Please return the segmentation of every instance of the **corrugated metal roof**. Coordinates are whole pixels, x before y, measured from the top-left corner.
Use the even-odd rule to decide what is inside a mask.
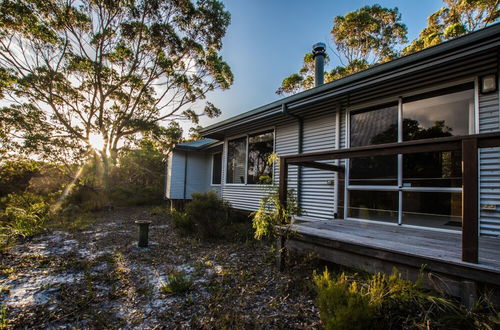
[[[328,94],[338,89],[339,90],[348,85],[355,85],[375,76],[381,76],[416,63],[433,59],[440,55],[455,51],[461,51],[463,47],[486,41],[490,42],[493,37],[500,38],[500,22],[478,31],[469,34],[440,44],[409,55],[398,58],[389,62],[384,63],[334,81],[284,98],[262,106],[206,127],[200,131],[205,136],[215,136],[215,133],[223,130],[230,126],[239,125],[240,122],[246,122],[260,119],[273,114],[281,112],[282,105],[288,105],[297,103],[298,106],[302,101],[314,99],[315,97],[319,98],[324,94]],[[491,47],[497,47],[497,45],[492,43]]]

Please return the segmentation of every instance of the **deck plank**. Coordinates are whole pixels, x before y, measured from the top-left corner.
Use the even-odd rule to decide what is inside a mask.
[[[404,254],[409,256],[422,257],[431,260],[479,270],[483,269],[500,274],[500,238],[479,237],[479,264],[463,262],[461,255],[461,232],[447,232],[384,224],[345,220],[326,220],[324,221],[298,221],[291,226],[291,231],[332,241],[336,241],[391,252]]]

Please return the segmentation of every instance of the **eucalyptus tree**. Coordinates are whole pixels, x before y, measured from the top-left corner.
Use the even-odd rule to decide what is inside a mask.
[[[214,0],[82,0],[2,0],[0,4],[0,92],[3,96],[0,112],[0,149],[12,148],[49,159],[82,162],[92,154],[99,154],[107,168],[115,160],[122,147],[144,137],[156,139],[167,146],[180,137],[181,130],[177,120],[190,120],[197,123],[199,115],[218,116],[221,112],[213,104],[203,101],[209,91],[229,88],[233,81],[231,69],[220,55],[223,37],[230,22],[230,15],[220,1]]]
[[[500,16],[499,4],[499,0],[443,0],[445,6],[430,15],[428,19],[428,25],[420,32],[419,37],[403,50],[403,54],[409,54],[457,37],[485,27],[490,24],[496,22]]]
[[[401,15],[398,8],[385,8],[377,5],[363,7],[355,11],[350,12],[343,16],[336,16],[333,21],[331,35],[334,46],[333,53],[341,64],[329,72],[325,72],[325,82],[332,81],[367,68],[374,64],[385,62],[397,56],[399,46],[407,42],[406,36],[407,28],[401,21]],[[309,53],[304,56],[303,65],[299,72],[292,74],[284,79],[281,86],[277,91],[278,94],[287,93],[293,93],[314,87],[314,56]]]

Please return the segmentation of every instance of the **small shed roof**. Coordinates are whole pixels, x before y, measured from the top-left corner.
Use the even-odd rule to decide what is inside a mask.
[[[219,141],[209,138],[199,140],[186,142],[177,144],[175,147],[176,150],[193,151],[203,149],[212,145],[213,144],[218,142]]]

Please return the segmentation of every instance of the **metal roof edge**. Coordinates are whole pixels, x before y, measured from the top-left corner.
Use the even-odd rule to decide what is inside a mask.
[[[477,31],[472,32],[468,34],[442,43],[408,55],[403,56],[388,62],[376,65],[367,69],[319,86],[272,102],[249,111],[240,114],[203,128],[200,133],[204,136],[218,131],[228,124],[232,124],[238,121],[282,106],[284,104],[288,104],[294,102],[341,87],[344,85],[368,78],[372,76],[430,58],[449,51],[487,39],[493,36],[500,37],[500,23],[496,23]]]

